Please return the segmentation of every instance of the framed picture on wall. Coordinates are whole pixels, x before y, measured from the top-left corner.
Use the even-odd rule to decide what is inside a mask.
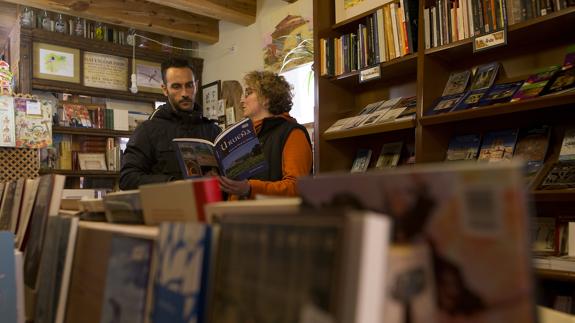
[[[214,120],[218,120],[218,102],[220,98],[221,86],[221,82],[220,80],[202,86],[202,98],[203,116],[209,119]]]
[[[392,2],[391,0],[335,0],[335,14],[336,12],[335,22],[338,23],[352,18],[365,12],[376,8],[382,6],[387,3]]]
[[[61,81],[75,83],[80,83],[80,51],[77,49],[59,46],[43,43],[33,42],[33,78]]]
[[[162,85],[161,67],[160,63],[153,62],[140,60],[135,60],[135,72],[137,80],[137,84],[139,91],[157,93],[162,93],[161,85]]]

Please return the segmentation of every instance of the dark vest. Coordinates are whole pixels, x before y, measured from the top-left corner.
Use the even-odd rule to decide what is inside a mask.
[[[290,122],[283,118],[279,117],[269,118],[263,120],[262,126],[258,134],[258,138],[263,148],[263,152],[268,165],[268,170],[251,177],[251,179],[257,179],[267,181],[278,181],[283,178],[282,167],[283,148],[288,137],[292,130],[297,129],[302,129],[311,148],[311,142],[306,128],[301,125],[294,122]]]

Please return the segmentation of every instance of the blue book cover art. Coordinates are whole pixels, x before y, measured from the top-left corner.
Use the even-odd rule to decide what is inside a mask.
[[[446,156],[446,161],[471,160],[476,160],[479,149],[481,140],[481,136],[478,134],[468,134],[466,135],[459,135],[455,136],[450,140]]]
[[[489,132],[484,135],[478,160],[490,162],[496,162],[506,160],[511,160],[514,150],[518,133],[518,129],[511,129],[507,130]]]
[[[425,115],[434,115],[443,113],[451,111],[460,101],[465,94],[456,94],[454,95],[450,95],[441,97],[434,102],[433,108],[427,110]]]
[[[16,293],[16,277],[14,257],[14,236],[11,232],[5,231],[0,231],[0,317],[2,322],[13,323],[17,323],[17,306],[16,302],[17,298]]]
[[[236,180],[244,180],[267,169],[267,165],[263,153],[263,149],[255,132],[251,119],[245,119],[218,136],[215,143],[215,150],[216,159],[219,161],[221,173],[227,177]]]
[[[152,246],[152,241],[144,239],[116,235],[112,238],[110,255],[107,268],[106,283],[102,308],[101,323],[119,323],[140,322],[144,322],[145,312],[146,294],[149,276],[150,262]]]
[[[479,102],[483,96],[487,93],[488,89],[482,89],[478,90],[467,91],[460,101],[451,111],[459,111],[479,106]]]
[[[219,167],[218,162],[215,157],[213,145],[209,141],[194,139],[194,141],[187,141],[176,139],[174,141],[177,147],[176,151],[182,174],[184,178],[194,178],[212,175],[217,175],[221,173]]]
[[[191,323],[204,322],[208,276],[212,234],[211,227],[205,224],[188,222],[174,223],[161,223],[157,255],[157,266],[154,282],[154,300],[152,317],[154,322]]]
[[[473,79],[470,89],[471,91],[490,88],[493,84],[497,76],[498,71],[500,65],[498,61],[478,66]]]
[[[490,105],[498,103],[502,103],[509,102],[515,93],[521,86],[523,83],[523,81],[516,81],[518,82],[513,82],[501,84],[496,84],[481,98],[479,102],[479,106],[483,106]]]

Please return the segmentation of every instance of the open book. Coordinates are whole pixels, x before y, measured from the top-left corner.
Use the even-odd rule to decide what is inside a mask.
[[[267,169],[267,164],[264,158],[263,151],[254,129],[253,124],[250,119],[245,119],[230,127],[216,137],[213,143],[207,140],[195,138],[176,138],[172,140],[175,144],[180,167],[185,178],[212,175],[221,175],[236,180],[244,180]]]

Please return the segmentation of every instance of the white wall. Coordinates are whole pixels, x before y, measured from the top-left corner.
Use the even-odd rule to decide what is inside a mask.
[[[204,59],[204,65],[202,79],[204,84],[219,80],[236,80],[241,82],[244,74],[252,70],[260,70],[264,69],[263,58],[264,39],[266,35],[271,33],[276,24],[289,14],[296,15],[301,15],[312,20],[313,7],[312,0],[300,0],[291,4],[282,0],[259,0],[257,9],[256,22],[249,26],[243,26],[227,22],[220,21],[220,31],[219,42],[213,45],[199,44],[200,51],[198,56]],[[231,52],[231,48],[236,49]]]

